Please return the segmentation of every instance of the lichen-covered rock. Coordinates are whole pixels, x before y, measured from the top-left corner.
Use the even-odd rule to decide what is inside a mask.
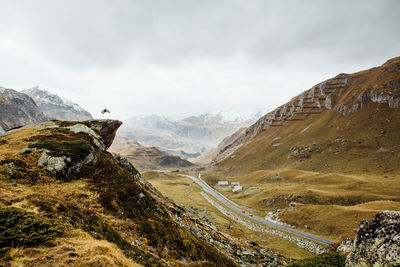
[[[396,211],[384,211],[379,213],[371,220],[367,221],[365,220],[360,223],[354,243],[354,246],[346,261],[346,266],[352,267],[367,266],[400,266],[400,212]]]
[[[48,175],[52,176],[56,176],[64,179],[67,178],[67,179],[78,173],[85,165],[90,165],[94,166],[98,161],[97,157],[93,150],[84,158],[81,160],[74,160],[73,158],[66,156],[53,156],[50,151],[44,150],[41,155],[38,161],[38,166],[45,167]]]
[[[48,154],[49,151],[45,150],[47,151],[43,151],[38,161],[38,166],[43,167],[45,167],[49,174],[55,176],[55,175],[60,174],[65,171],[66,163],[71,161],[71,158],[63,156],[59,157],[55,157]]]

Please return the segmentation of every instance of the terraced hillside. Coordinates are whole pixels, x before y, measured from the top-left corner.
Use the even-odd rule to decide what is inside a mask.
[[[400,169],[399,161],[400,153],[400,58],[393,58],[380,67],[352,74],[340,74],[333,78],[318,84],[294,98],[290,101],[267,114],[223,147],[211,163],[219,169],[231,174],[242,174],[261,169],[290,168],[318,171],[353,173],[357,172],[387,174],[397,173]]]

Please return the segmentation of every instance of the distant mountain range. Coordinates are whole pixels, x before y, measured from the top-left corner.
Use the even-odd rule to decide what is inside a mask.
[[[224,119],[222,115],[218,114],[210,114],[209,113],[196,116],[192,116],[179,120],[172,120],[158,115],[146,116],[136,116],[124,121],[124,124],[119,133],[120,135],[137,141],[146,146],[152,146],[156,147],[162,151],[182,157],[187,159],[196,157],[214,148],[222,139],[236,131],[238,129],[249,125],[258,119],[257,115],[246,120],[242,120],[238,119],[230,121]]]
[[[109,151],[117,153],[127,158],[134,166],[140,170],[147,170],[152,169],[158,170],[169,169],[184,168],[189,167],[194,165],[192,163],[178,156],[169,154],[161,151],[155,147],[146,147],[137,142],[121,136],[117,136],[114,141],[112,146],[110,147]]]

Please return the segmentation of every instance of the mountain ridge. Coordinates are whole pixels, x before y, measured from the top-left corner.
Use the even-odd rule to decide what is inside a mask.
[[[247,128],[246,131],[234,137],[232,141],[220,149],[216,157],[212,160],[212,164],[216,166],[232,157],[235,157],[236,152],[243,149],[262,135],[271,135],[271,139],[266,142],[271,142],[275,138],[281,139],[285,136],[289,136],[289,133],[283,133],[286,129],[297,127],[295,133],[300,135],[314,127],[320,127],[316,125],[319,118],[331,116],[333,121],[337,118],[344,121],[352,115],[357,116],[357,111],[364,110],[368,107],[376,105],[385,105],[395,114],[400,102],[400,78],[399,76],[400,56],[389,60],[380,67],[370,69],[352,74],[339,74],[332,78],[317,84],[310,89],[305,91],[284,104],[263,116],[255,123]],[[279,141],[276,141],[273,148],[279,149]],[[282,153],[290,155],[289,149]],[[340,137],[340,133],[337,132],[336,138]],[[392,130],[391,135],[395,134]]]
[[[87,111],[77,104],[67,99],[61,97],[46,90],[40,89],[37,85],[35,87],[21,91],[30,96],[35,102],[41,111],[49,117],[55,119],[61,120],[78,121],[93,119],[92,115]]]

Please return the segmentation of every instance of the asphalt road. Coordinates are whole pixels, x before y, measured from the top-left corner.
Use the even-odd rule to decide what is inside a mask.
[[[193,177],[195,176],[180,174],[183,176],[191,179],[199,185],[201,186],[203,190],[211,195],[231,210],[241,215],[249,218],[262,224],[264,224],[277,229],[314,241],[324,245],[331,245],[335,243],[330,240],[323,238],[307,233],[279,224],[272,222],[256,216],[241,209],[243,206],[236,203],[230,200],[214,189],[199,177],[199,178]]]

